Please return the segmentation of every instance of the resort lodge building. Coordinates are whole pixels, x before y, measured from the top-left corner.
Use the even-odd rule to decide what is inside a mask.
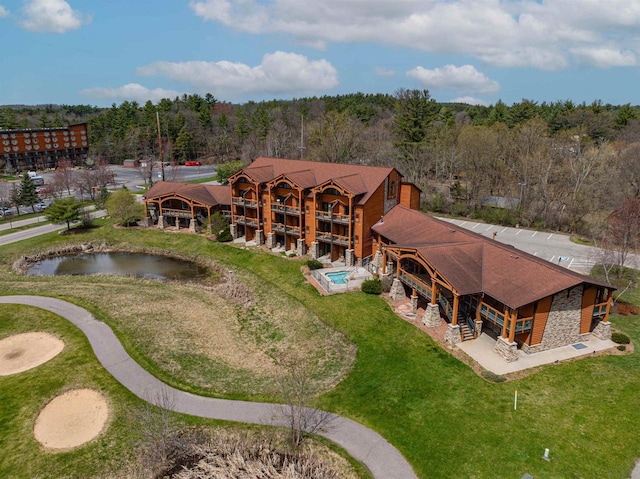
[[[390,295],[394,299],[410,298],[413,312],[423,311],[422,323],[433,328],[447,322],[446,341],[453,344],[475,339],[483,332],[496,339],[495,350],[508,361],[515,361],[521,353],[532,353],[569,345],[580,347],[581,342],[592,338],[611,339],[608,317],[614,287],[543,260],[496,241],[419,212],[420,189],[402,181],[402,175],[393,168],[324,163],[289,159],[258,158],[255,162],[230,177],[228,186],[210,186],[163,182],[156,183],[145,195],[145,206],[149,225],[187,227],[196,232],[216,210],[224,212],[230,218],[232,235],[237,241],[305,254],[328,263],[337,261],[344,266],[365,266],[391,285]]]
[[[266,158],[262,157],[229,178],[231,193],[231,231],[234,238],[243,238],[258,245],[266,244],[269,248],[282,248],[288,251],[295,250],[300,256],[309,252],[312,258],[334,261],[341,260],[348,266],[366,263],[372,255],[373,236],[371,228],[380,218],[398,204],[418,209],[420,190],[413,185],[402,181],[402,175],[394,168],[390,168],[343,164],[334,164],[297,160]]]
[[[200,231],[201,227],[210,225],[209,219],[215,212],[219,211],[228,218],[230,217],[230,199],[229,186],[192,184],[164,181],[155,183],[144,195],[145,216],[148,226],[156,225],[161,229],[168,227],[187,228],[194,233]]]
[[[590,338],[610,339],[611,333],[608,319],[613,287],[462,228],[399,205],[394,208],[372,227],[377,252],[371,266],[380,274],[394,276],[391,297],[398,300],[409,293],[415,310],[423,303],[425,312],[422,321],[427,327],[440,325],[442,317],[448,324],[445,340],[451,343],[474,339],[482,332],[496,338],[495,350],[508,361],[517,360],[518,349],[531,353],[579,343]]]
[[[75,166],[82,165],[87,158],[89,147],[86,122],[65,127],[34,129],[6,130],[0,130],[0,158],[3,167],[10,166],[14,171],[42,170],[56,168],[61,160],[68,161]]]

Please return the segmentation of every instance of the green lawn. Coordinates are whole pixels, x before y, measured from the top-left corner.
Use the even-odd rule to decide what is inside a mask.
[[[358,293],[322,297],[306,283],[300,272],[301,262],[212,242],[200,237],[164,233],[153,230],[122,231],[104,227],[76,238],[75,242],[101,239],[135,248],[164,248],[212,258],[231,267],[249,270],[264,283],[302,303],[329,324],[345,334],[358,347],[358,358],[352,373],[336,389],[320,398],[323,407],[357,420],[376,430],[402,451],[421,478],[518,478],[527,473],[544,478],[628,478],[636,457],[640,457],[640,437],[636,432],[640,419],[640,361],[637,353],[623,356],[600,356],[558,365],[551,365],[524,379],[498,384],[486,382],[432,341],[429,337],[394,315],[382,299]],[[20,277],[13,277],[7,266],[27,249],[40,250],[68,240],[54,234],[0,250],[0,260],[10,281],[0,281],[2,291],[19,290]],[[637,318],[613,318],[614,324],[639,344],[640,328]],[[130,349],[145,338],[123,338]],[[551,462],[541,460],[545,447],[550,449]],[[513,411],[513,394],[518,389],[518,411]]]

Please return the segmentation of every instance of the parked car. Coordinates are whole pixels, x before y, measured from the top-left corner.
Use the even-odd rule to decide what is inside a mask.
[[[3,209],[1,210],[0,211],[0,217],[5,218],[12,216],[13,216],[13,214],[12,212],[8,210]]]
[[[41,202],[34,205],[34,209],[39,212],[42,211],[48,207],[48,205],[43,202]]]
[[[185,164],[185,166],[201,166],[201,162],[197,161],[186,161]]]

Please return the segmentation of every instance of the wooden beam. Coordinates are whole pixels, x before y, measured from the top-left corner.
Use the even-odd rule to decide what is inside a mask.
[[[504,319],[501,333],[501,337],[505,339],[507,339],[507,327],[509,320],[510,314],[510,310],[507,306],[505,313],[504,311]]]
[[[437,283],[434,277],[431,278],[432,282],[431,301],[430,305],[436,305],[437,285]]]
[[[514,342],[515,338],[515,334],[517,318],[517,310],[513,310],[511,314],[510,323],[511,321],[511,326],[509,332],[509,342]]]
[[[459,295],[455,293],[454,292],[453,301],[453,306],[451,324],[454,326],[458,325],[457,324],[457,320],[459,304]]]

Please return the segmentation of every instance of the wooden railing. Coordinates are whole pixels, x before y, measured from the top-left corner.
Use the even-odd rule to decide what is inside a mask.
[[[344,224],[348,224],[350,221],[350,215],[334,214],[330,213],[332,212],[316,211],[316,219],[329,222]]]
[[[296,236],[300,236],[300,228],[296,226],[292,226],[279,223],[272,223],[272,228],[271,226],[272,231],[281,233],[294,235]]]
[[[278,204],[271,204],[271,211],[276,212],[284,213],[288,215],[292,215],[299,216],[300,214],[300,209],[296,207],[286,205]]]
[[[349,241],[348,237],[327,233],[318,232],[316,235],[316,239],[325,242],[327,242],[344,246],[349,246]]]
[[[188,218],[190,219],[193,217],[191,211],[189,210],[163,208],[162,211],[163,216],[174,217],[184,218]]]
[[[259,226],[257,219],[245,217],[246,216],[234,216],[235,222],[235,223],[247,226],[258,228]]]
[[[607,302],[603,303],[595,304],[593,309],[592,318],[598,318],[602,319],[605,316],[606,312]]]
[[[505,317],[504,313],[500,312],[497,310],[491,307],[485,303],[480,303],[480,316],[484,319],[489,321],[501,327],[502,327],[504,323]]]
[[[233,197],[232,200],[232,204],[252,208],[257,208],[258,202],[253,200],[248,200],[241,197]]]
[[[420,294],[428,300],[431,301],[431,292],[432,290],[431,285],[425,282],[416,276],[409,273],[401,269],[399,273],[399,278],[402,282],[415,289],[418,294]]]

